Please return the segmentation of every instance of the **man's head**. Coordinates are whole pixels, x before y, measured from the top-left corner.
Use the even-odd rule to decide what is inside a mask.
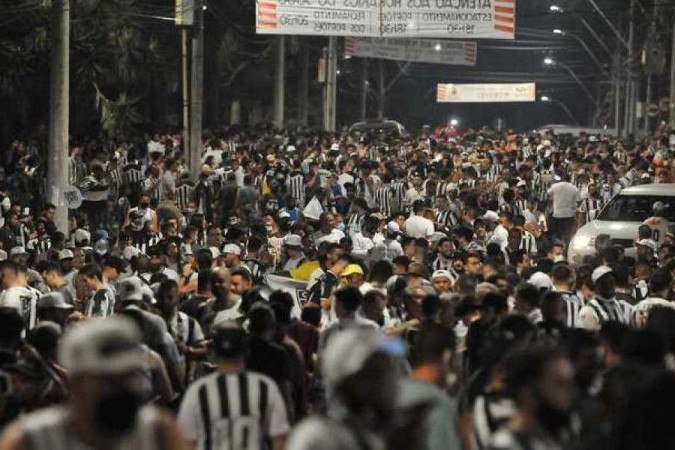
[[[239,269],[232,270],[230,274],[230,291],[235,294],[242,295],[250,290],[252,286],[252,278],[251,274],[247,269],[243,268],[237,268]]]
[[[238,266],[240,263],[241,251],[241,247],[237,244],[230,243],[232,244],[226,244],[223,248],[222,254],[224,258],[224,263],[227,268],[232,268]]]
[[[179,300],[178,284],[173,280],[167,279],[160,283],[155,296],[157,303],[156,305],[162,314],[166,316],[173,314],[178,306]]]
[[[385,294],[378,290],[372,289],[365,294],[363,298],[363,304],[361,307],[361,311],[366,318],[380,324],[383,318],[383,314],[387,304],[387,298]]]
[[[466,273],[473,276],[477,276],[482,274],[482,256],[477,252],[469,252],[465,255],[464,266]]]
[[[123,260],[120,258],[112,256],[108,256],[103,259],[102,265],[102,271],[104,278],[108,281],[116,281],[119,277],[123,270]]]
[[[329,340],[321,361],[323,374],[327,385],[335,394],[334,399],[349,411],[364,427],[377,432],[383,433],[391,422],[398,390],[398,372],[395,368],[393,357],[401,357],[404,353],[400,340],[383,338],[375,329],[348,328]]]
[[[552,243],[547,255],[547,257],[551,260],[555,262],[560,262],[564,260],[564,253],[565,245],[562,241],[556,240]]]
[[[562,353],[554,348],[536,346],[516,350],[505,359],[506,377],[506,386],[509,393],[515,400],[518,410],[525,414],[548,432],[556,435],[568,426],[574,398],[574,369],[569,359]]]
[[[52,261],[47,261],[40,266],[40,273],[45,283],[50,289],[54,290],[59,288],[63,285],[65,281],[63,275],[60,264],[56,262]]]
[[[417,367],[424,365],[433,365],[438,370],[433,382],[444,387],[447,377],[451,373],[452,363],[452,358],[455,351],[456,341],[454,330],[444,325],[434,323],[428,324],[422,328],[416,336],[412,352],[414,359],[413,363]]]
[[[523,283],[517,288],[515,298],[515,305],[514,310],[518,313],[527,315],[533,310],[539,307],[540,290],[535,285],[528,283]]]
[[[249,331],[252,336],[260,337],[266,340],[270,340],[273,338],[276,327],[276,318],[273,308],[266,302],[256,302],[251,308],[248,313]]]
[[[69,373],[68,387],[71,394],[72,413],[93,428],[91,432],[97,433],[104,438],[120,437],[131,430],[136,420],[137,413],[144,401],[142,392],[143,378],[147,357],[142,349],[140,333],[136,326],[127,318],[115,317],[103,320],[93,319],[76,326],[66,333],[59,346],[59,360]]]
[[[83,266],[79,269],[78,274],[81,279],[89,288],[94,290],[98,289],[102,285],[103,277],[102,272],[99,266],[93,263],[90,263]]]
[[[613,298],[615,294],[616,284],[612,271],[612,269],[606,266],[600,266],[593,271],[591,278],[594,287],[593,290],[598,297],[605,299],[609,299]]]
[[[347,265],[340,275],[342,279],[343,284],[351,286],[358,288],[364,283],[365,279],[364,271],[360,265],[353,263]]]
[[[339,319],[353,317],[356,313],[356,312],[363,302],[363,295],[359,290],[359,289],[353,286],[345,286],[340,288],[334,293],[335,301],[335,310],[336,314]]]
[[[449,292],[452,286],[452,278],[450,273],[446,270],[438,270],[433,273],[431,279],[432,283],[437,294]]]
[[[4,261],[0,266],[0,274],[2,277],[2,285],[3,289],[7,289],[21,284],[21,279],[22,273],[25,273],[25,269],[21,266],[11,261]]]

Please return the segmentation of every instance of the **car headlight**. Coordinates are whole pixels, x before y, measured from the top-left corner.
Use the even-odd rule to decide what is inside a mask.
[[[594,245],[594,238],[593,238],[589,236],[577,236],[572,240],[571,247],[578,249],[585,248],[592,248]]]

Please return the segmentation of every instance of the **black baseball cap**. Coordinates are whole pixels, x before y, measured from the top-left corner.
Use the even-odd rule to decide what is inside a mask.
[[[246,352],[248,347],[247,342],[247,334],[236,321],[226,320],[215,324],[211,332],[211,350],[215,358],[222,358],[229,359],[242,357]]]

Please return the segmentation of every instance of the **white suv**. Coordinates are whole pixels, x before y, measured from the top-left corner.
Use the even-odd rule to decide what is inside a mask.
[[[571,264],[578,265],[582,263],[584,256],[595,254],[595,238],[601,234],[609,235],[613,244],[618,244],[628,249],[627,256],[634,256],[634,249],[639,226],[646,220],[653,216],[653,204],[659,200],[665,204],[665,217],[670,223],[675,223],[675,184],[648,184],[635,186],[624,189],[608,203],[595,220],[588,223],[578,230],[570,243],[568,251],[568,260]]]

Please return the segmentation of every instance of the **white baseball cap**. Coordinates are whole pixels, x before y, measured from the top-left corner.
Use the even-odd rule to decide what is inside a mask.
[[[120,282],[118,286],[118,291],[121,302],[136,301],[143,301],[143,296],[142,285],[144,284],[139,278],[134,276],[135,277],[129,277]]]
[[[286,237],[283,242],[285,246],[290,247],[301,247],[302,245],[302,238],[298,235],[293,234],[286,236]]]
[[[238,256],[241,255],[241,248],[236,244],[227,244],[223,247],[222,254],[233,254]]]
[[[553,284],[551,279],[548,275],[544,273],[539,271],[531,275],[528,281],[531,284],[535,286],[539,289],[551,290],[553,288]]]
[[[119,375],[144,370],[146,363],[147,357],[142,349],[140,332],[135,324],[130,319],[119,316],[102,319],[91,319],[72,327],[64,336],[59,346],[59,360],[71,374],[112,375]]]
[[[658,247],[658,244],[652,239],[641,239],[636,242],[636,246],[637,245],[645,246],[649,248],[653,251],[657,251]]]
[[[12,248],[10,252],[10,257],[12,257],[20,255],[24,255],[29,254],[23,246],[16,246]]]
[[[437,279],[443,278],[447,278],[449,281],[453,279],[449,271],[445,270],[436,270],[431,277],[431,281],[435,281]]]
[[[592,274],[591,278],[593,283],[595,283],[602,277],[607,274],[612,272],[611,268],[603,265],[596,268],[592,273]]]
[[[74,258],[74,255],[72,251],[68,249],[63,249],[58,253],[59,260],[70,259]]]
[[[401,340],[397,338],[388,338],[381,333],[374,329],[360,328],[355,327],[344,330],[336,335],[329,341],[322,359],[322,373],[326,382],[330,386],[335,387],[347,378],[359,372],[371,356],[377,353],[383,353],[402,357],[405,353],[405,349]]]

